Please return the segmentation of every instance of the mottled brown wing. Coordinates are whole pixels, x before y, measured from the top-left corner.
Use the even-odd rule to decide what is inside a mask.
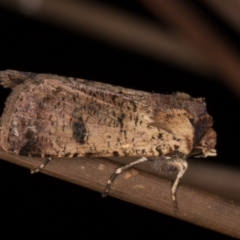
[[[205,103],[203,99],[194,99],[185,94],[167,95],[153,94],[86,80],[61,77],[55,75],[45,74],[22,73],[15,71],[9,70],[0,72],[0,83],[5,87],[12,87],[13,91],[7,100],[5,109],[1,119],[1,131],[0,142],[4,150],[24,155],[61,157],[66,156],[100,156],[104,157],[111,156],[164,156],[179,152],[187,156],[200,141],[212,124],[212,120],[206,113]],[[201,130],[196,131],[195,126]]]
[[[5,151],[11,151],[22,155],[47,156],[59,157],[64,156],[84,156],[88,155],[95,156],[112,156],[117,155],[121,156],[128,155],[134,156],[143,155],[149,155],[153,156],[159,154],[154,148],[158,142],[153,140],[154,134],[157,135],[158,131],[152,131],[156,127],[150,127],[152,110],[146,103],[151,98],[151,94],[95,82],[49,75],[39,74],[31,77],[20,84],[15,86],[6,103],[6,107],[2,116],[2,125],[6,127],[1,132],[1,144]]]

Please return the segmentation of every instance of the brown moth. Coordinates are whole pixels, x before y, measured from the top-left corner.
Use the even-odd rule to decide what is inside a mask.
[[[5,108],[1,118],[0,127],[0,145],[4,151],[27,156],[40,156],[48,158],[69,157],[84,157],[88,156],[95,157],[125,156],[138,157],[139,159],[117,169],[107,182],[103,196],[109,192],[111,183],[117,175],[128,168],[145,161],[149,161],[161,174],[178,173],[171,190],[173,203],[176,209],[176,190],[180,179],[184,174],[188,166],[187,160],[189,156],[201,157],[216,156],[216,133],[212,128],[213,120],[206,110],[206,104],[204,98],[192,98],[188,94],[182,93],[167,95],[144,92],[87,80],[70,78],[47,74],[37,74],[8,70],[0,72],[0,83],[3,87],[12,89],[12,93],[7,99]],[[45,165],[41,165],[36,171]]]

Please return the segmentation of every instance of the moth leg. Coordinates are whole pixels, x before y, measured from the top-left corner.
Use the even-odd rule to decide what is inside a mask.
[[[102,193],[102,197],[106,197],[108,194],[110,190],[111,185],[116,177],[120,174],[127,169],[131,168],[133,166],[143,162],[147,161],[149,160],[145,157],[143,157],[139,159],[130,163],[130,164],[125,165],[116,169],[110,177],[107,182],[104,192]]]
[[[39,166],[33,169],[30,169],[31,174],[37,173],[47,165],[52,159],[51,157],[47,157],[49,158],[45,158],[47,159]]]
[[[188,167],[188,163],[184,160],[180,160],[179,162],[179,159],[177,163],[178,167],[178,173],[176,178],[172,186],[171,191],[172,195],[172,199],[174,210],[176,214],[179,213],[177,203],[176,196],[176,192],[179,182],[181,178],[184,174],[186,171]]]
[[[7,70],[5,71],[0,71],[0,85],[1,85],[5,88],[9,88],[13,89],[16,86],[23,83],[26,80],[35,76],[37,75],[33,73],[23,72],[21,72],[13,70]]]

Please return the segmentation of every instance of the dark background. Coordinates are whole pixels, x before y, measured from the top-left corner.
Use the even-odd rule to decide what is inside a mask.
[[[150,58],[121,48],[103,41],[97,40],[83,32],[78,33],[44,23],[11,11],[0,8],[0,70],[12,69],[16,70],[43,73],[51,73],[65,76],[78,77],[150,92],[170,93],[178,91],[183,91],[194,97],[206,97],[208,112],[214,117],[214,128],[218,134],[218,157],[206,159],[210,161],[240,167],[239,154],[239,101],[228,88],[219,81],[218,77],[202,75],[179,68],[172,64]],[[0,210],[1,227],[0,236],[6,234],[10,237],[31,236],[29,229],[35,229],[36,236],[69,237],[81,238],[100,237],[132,237],[136,238],[154,236],[156,231],[159,238],[187,237],[192,238],[216,237],[218,239],[231,239],[228,237],[220,234],[170,217],[165,215],[124,202],[110,197],[102,199],[100,194],[42,174],[30,175],[28,170],[1,160],[0,165],[0,187],[1,191]],[[214,24],[220,28],[222,33],[238,51],[237,45],[239,37],[229,26],[212,13],[200,5],[201,10],[205,13]],[[115,1],[116,6],[151,20],[156,21],[139,3],[133,1],[127,5],[119,1]],[[0,105],[2,110],[4,106],[4,101],[11,90],[0,87]]]

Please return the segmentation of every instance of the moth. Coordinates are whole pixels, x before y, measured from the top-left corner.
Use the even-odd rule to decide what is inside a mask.
[[[0,145],[4,151],[22,155],[48,158],[69,157],[102,157],[123,156],[137,157],[137,160],[117,169],[108,180],[103,195],[107,195],[111,185],[116,176],[125,170],[137,164],[148,161],[161,174],[177,174],[171,189],[172,200],[176,208],[176,192],[179,181],[187,169],[188,165],[187,160],[189,156],[201,157],[216,156],[216,132],[212,129],[213,121],[211,116],[207,113],[205,100],[201,98],[193,98],[184,93],[179,93],[167,95],[139,91],[92,81],[48,74],[39,74],[8,70],[0,72],[0,83],[3,87],[13,89],[6,101],[0,124]],[[43,163],[36,171],[43,167]]]

